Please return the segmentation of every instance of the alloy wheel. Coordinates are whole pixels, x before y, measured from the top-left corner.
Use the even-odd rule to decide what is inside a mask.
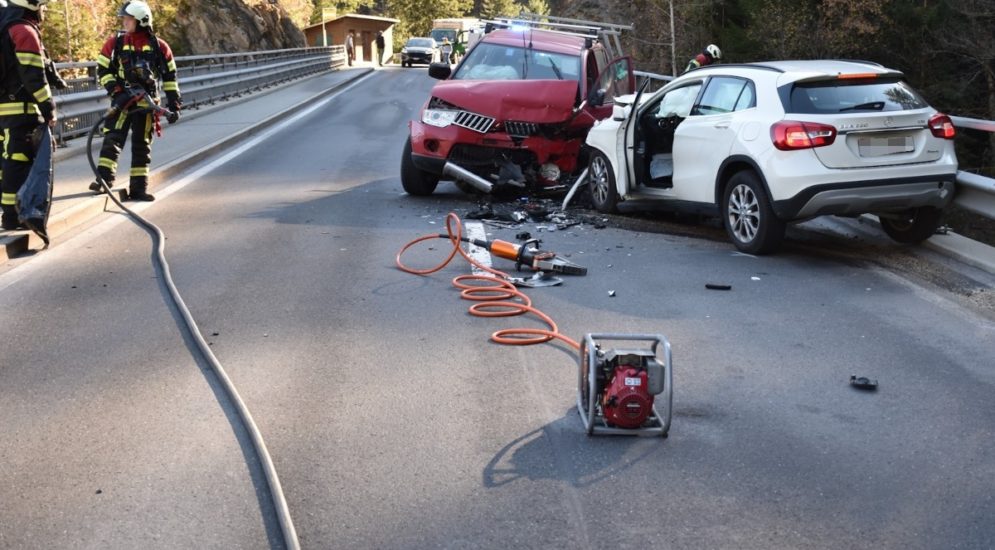
[[[757,235],[760,222],[760,206],[756,195],[748,185],[740,184],[733,189],[729,197],[728,209],[729,224],[735,237],[740,241],[746,243],[751,242]]]
[[[610,182],[608,176],[608,168],[603,158],[596,156],[591,163],[591,177],[594,183],[592,190],[596,204],[604,204],[608,199]]]

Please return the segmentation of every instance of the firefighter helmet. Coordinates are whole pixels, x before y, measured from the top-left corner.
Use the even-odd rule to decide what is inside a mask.
[[[152,11],[146,2],[139,0],[129,0],[123,4],[118,14],[118,17],[130,16],[136,19],[139,26],[143,27],[152,28]]]
[[[718,46],[714,44],[710,44],[705,48],[705,52],[714,59],[721,59],[721,51]]]
[[[49,2],[49,0],[9,0],[9,5],[19,6],[33,11],[37,11],[43,6]]]

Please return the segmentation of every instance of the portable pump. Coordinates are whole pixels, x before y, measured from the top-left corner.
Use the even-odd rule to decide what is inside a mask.
[[[672,402],[672,361],[670,344],[663,335],[586,334],[581,346],[578,386],[578,409],[588,434],[637,435],[658,435],[666,438],[670,426]],[[650,348],[608,348],[603,345],[604,340],[653,342]],[[657,409],[657,395],[661,395],[660,402],[662,414]],[[662,351],[663,357],[657,356]]]

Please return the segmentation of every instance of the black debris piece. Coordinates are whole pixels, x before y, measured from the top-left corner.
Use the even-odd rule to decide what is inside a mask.
[[[531,234],[528,232],[521,232],[517,234],[516,234],[515,238],[518,240],[522,241],[526,241],[532,238]]]
[[[726,291],[731,290],[732,286],[726,284],[706,283],[704,288],[711,290],[719,290]]]
[[[850,384],[855,388],[867,391],[876,391],[878,386],[878,380],[871,380],[865,377],[859,377],[855,375],[851,375],[850,380]]]

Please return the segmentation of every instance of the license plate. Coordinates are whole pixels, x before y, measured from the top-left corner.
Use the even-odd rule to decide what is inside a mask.
[[[860,157],[878,157],[906,153],[914,151],[914,139],[910,136],[891,137],[862,137],[858,138],[858,149]]]

